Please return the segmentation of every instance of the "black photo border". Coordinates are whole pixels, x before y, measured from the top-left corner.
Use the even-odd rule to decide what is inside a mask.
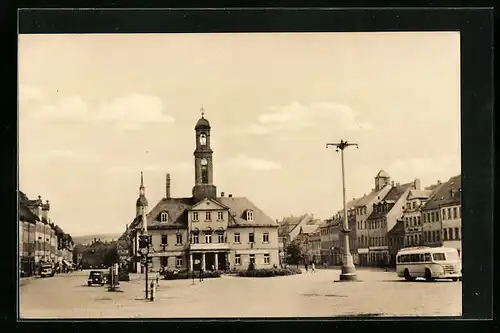
[[[233,8],[228,9],[114,9],[62,10],[58,9],[22,10],[5,21],[12,33],[4,43],[10,47],[2,64],[2,73],[7,73],[2,92],[9,106],[2,118],[2,143],[4,150],[4,166],[2,188],[4,201],[10,208],[4,223],[15,241],[4,250],[14,258],[10,272],[12,300],[16,300],[18,291],[17,244],[17,179],[17,33],[145,33],[274,32],[391,31],[459,31],[461,36],[461,136],[463,197],[462,202],[463,220],[471,223],[463,223],[463,318],[406,318],[402,317],[369,319],[353,318],[333,318],[233,319],[224,318],[200,320],[176,319],[127,320],[127,323],[117,324],[123,320],[22,320],[18,322],[16,305],[1,317],[19,328],[38,332],[46,329],[45,324],[70,326],[72,331],[79,331],[118,325],[131,329],[144,329],[137,326],[147,321],[152,328],[161,323],[163,330],[166,324],[173,330],[185,325],[193,329],[234,330],[244,322],[244,329],[263,329],[267,323],[289,322],[293,329],[309,330],[313,327],[328,329],[355,328],[362,331],[370,326],[420,331],[425,330],[456,330],[453,325],[475,323],[472,329],[477,330],[478,319],[491,319],[493,314],[493,239],[494,159],[493,58],[493,10],[489,8],[347,8],[340,9],[318,8]],[[19,26],[14,20],[19,18]]]

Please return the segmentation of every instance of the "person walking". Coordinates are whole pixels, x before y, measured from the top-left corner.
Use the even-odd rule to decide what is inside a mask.
[[[203,268],[200,268],[200,272],[199,281],[203,281]]]
[[[307,273],[308,271],[308,264],[306,261],[304,265],[305,265],[305,269]]]
[[[311,270],[314,274],[315,270],[315,264],[313,261],[311,264]]]

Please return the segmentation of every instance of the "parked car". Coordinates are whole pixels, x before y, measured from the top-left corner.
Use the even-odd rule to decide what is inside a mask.
[[[48,276],[53,277],[55,273],[55,272],[54,268],[52,264],[42,264],[40,268],[40,276],[42,277],[46,277]]]
[[[93,286],[91,285],[97,284],[103,286],[107,283],[107,278],[104,273],[105,272],[100,271],[92,270],[94,271],[90,271],[88,279],[88,286]]]

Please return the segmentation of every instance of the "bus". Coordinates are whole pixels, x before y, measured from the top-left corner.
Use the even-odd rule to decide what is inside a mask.
[[[454,281],[462,280],[462,273],[461,260],[457,249],[444,247],[412,247],[402,249],[397,253],[396,260],[396,269],[398,277],[403,277],[408,281],[413,281],[417,278],[425,278],[428,282],[437,279],[450,279]]]

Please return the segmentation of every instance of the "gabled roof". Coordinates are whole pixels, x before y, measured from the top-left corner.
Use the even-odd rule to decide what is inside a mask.
[[[369,193],[358,199],[358,200],[355,205],[355,207],[363,207],[367,205],[375,198],[380,195],[380,194],[385,188],[384,186],[383,188],[379,190],[375,190]],[[386,185],[386,187],[389,186],[391,185]]]
[[[281,221],[280,225],[287,225],[293,227],[300,223],[304,218],[308,216],[308,214],[303,214],[305,215],[297,216],[292,216],[283,218],[282,223]]]
[[[452,177],[446,182],[437,187],[427,202],[422,208],[422,211],[438,209],[441,205],[457,204],[461,202],[461,174],[456,176]]]
[[[313,225],[307,224],[300,227],[300,233],[305,234],[311,234],[315,232],[319,229],[319,225]]]
[[[215,199],[222,204],[229,208],[231,217],[230,222],[227,226],[278,226],[278,223],[272,219],[245,197],[220,197]],[[253,221],[247,221],[244,212],[250,208],[253,212]]]
[[[187,228],[187,212],[193,204],[193,198],[164,198],[146,215],[147,223],[147,227],[152,229],[159,228]],[[162,222],[157,219],[159,214],[164,211],[168,212],[169,218],[167,222]],[[136,227],[142,228],[142,219],[139,215],[139,220]]]
[[[408,200],[415,199],[427,199],[432,193],[432,191],[430,190],[417,190],[413,189],[409,191],[408,198],[407,198]]]
[[[414,183],[410,182],[402,185],[398,185],[391,188],[384,198],[380,201],[379,205],[380,204],[388,203],[388,210],[384,212],[378,212],[374,209],[368,218],[369,219],[377,219],[383,217],[389,213],[396,203],[401,197]]]
[[[402,220],[397,220],[397,221],[395,224],[388,233],[388,236],[396,235],[399,234],[404,233],[404,224]]]
[[[38,216],[37,216],[26,206],[24,201],[20,201],[19,206],[19,220],[25,222],[36,223],[36,221],[39,221]]]
[[[390,178],[389,174],[385,171],[382,169],[381,169],[376,176],[376,178]]]

